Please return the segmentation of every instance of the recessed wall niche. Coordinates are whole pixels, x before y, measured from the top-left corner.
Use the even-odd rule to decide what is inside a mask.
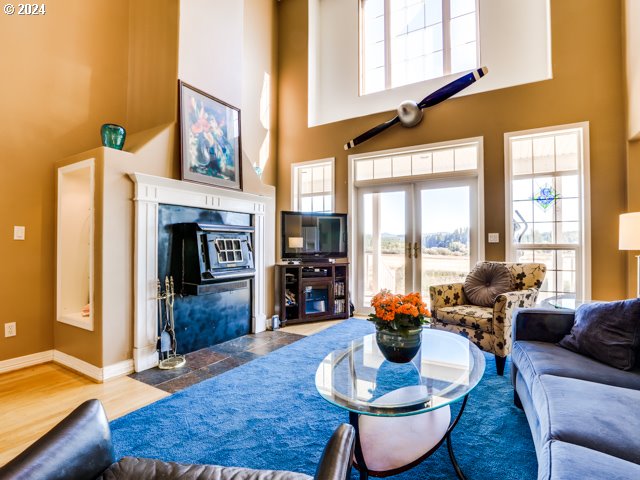
[[[88,330],[93,330],[93,262],[94,222],[94,178],[95,166],[93,158],[58,169],[57,214],[57,288],[56,317],[58,321]]]

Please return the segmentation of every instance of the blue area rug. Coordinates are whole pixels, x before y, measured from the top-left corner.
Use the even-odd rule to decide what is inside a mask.
[[[173,395],[111,422],[117,458],[127,455],[157,458],[169,461],[214,464],[295,471],[312,475],[325,443],[337,425],[348,420],[347,412],[324,401],[316,391],[314,381],[316,368],[328,352],[347,345],[349,341],[372,332],[374,327],[365,320],[351,319],[340,324]],[[537,464],[533,443],[524,413],[512,405],[513,394],[507,370],[504,377],[496,376],[493,355],[486,355],[487,364],[484,378],[471,394],[465,411],[453,434],[453,444],[459,464],[469,479],[523,480],[536,478]],[[434,455],[414,469],[391,478],[400,480],[421,479],[453,479],[455,474],[444,445]],[[359,478],[354,469],[353,478]],[[452,415],[458,411],[454,405]]]

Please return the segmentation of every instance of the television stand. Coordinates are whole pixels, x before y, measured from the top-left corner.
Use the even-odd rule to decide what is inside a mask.
[[[330,263],[326,261],[304,262],[296,265],[282,264],[277,264],[279,283],[278,303],[280,308],[280,319],[282,324],[292,324],[335,319],[345,319],[349,317],[350,311],[348,278],[349,274],[349,264],[344,262],[338,263]]]

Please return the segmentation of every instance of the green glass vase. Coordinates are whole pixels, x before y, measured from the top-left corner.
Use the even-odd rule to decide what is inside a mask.
[[[122,150],[125,142],[126,134],[124,127],[114,124],[104,124],[101,128],[101,132],[102,142],[103,146],[116,149],[118,150]]]

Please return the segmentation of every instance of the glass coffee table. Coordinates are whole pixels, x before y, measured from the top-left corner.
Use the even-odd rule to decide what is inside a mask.
[[[436,451],[446,440],[449,454],[458,478],[465,478],[455,458],[451,442],[451,433],[456,426],[464,410],[469,394],[482,378],[485,368],[485,357],[479,349],[465,338],[456,334],[429,328],[423,328],[421,349],[411,362],[403,364],[391,363],[384,358],[377,345],[374,334],[352,341],[347,348],[333,351],[320,363],[316,373],[316,387],[321,396],[334,405],[349,411],[349,422],[356,428],[355,466],[360,472],[360,479],[366,479],[370,476],[389,476],[413,468]],[[463,401],[458,413],[452,421],[450,404]]]

